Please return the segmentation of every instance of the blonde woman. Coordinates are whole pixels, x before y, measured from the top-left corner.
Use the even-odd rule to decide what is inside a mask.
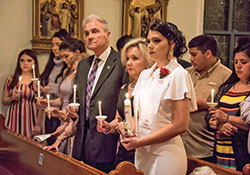
[[[120,91],[119,96],[117,107],[117,110],[115,119],[111,122],[110,123],[106,122],[106,121],[102,123],[98,122],[97,129],[99,132],[108,133],[116,133],[116,128],[118,125],[119,121],[120,121],[125,119],[124,112],[124,101],[126,97],[125,94],[128,94],[128,98],[132,100],[133,100],[132,93],[140,74],[143,70],[151,67],[153,63],[147,51],[146,41],[141,38],[137,38],[139,39],[134,39],[130,41],[123,47],[122,51],[121,60],[123,65],[125,66],[130,78],[130,83],[123,85]],[[119,150],[117,153],[115,163],[116,165],[121,162],[126,160],[134,163],[134,150],[128,151],[121,145],[119,145]]]

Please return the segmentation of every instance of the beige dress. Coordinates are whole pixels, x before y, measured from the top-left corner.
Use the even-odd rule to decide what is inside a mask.
[[[164,127],[172,121],[172,100],[181,100],[185,98],[185,96],[191,100],[190,111],[196,110],[197,107],[195,98],[195,94],[192,82],[188,72],[183,69],[174,58],[165,68],[170,69],[170,74],[163,78],[159,78],[160,71],[155,65],[150,69],[143,71],[140,76],[134,91],[134,107],[137,126],[136,127],[137,133],[139,138],[147,137],[149,135]],[[150,145],[136,149],[135,162],[136,167],[142,170],[145,175],[182,175],[186,174],[187,166],[187,160],[185,150],[180,136],[179,135],[169,140],[158,144]]]

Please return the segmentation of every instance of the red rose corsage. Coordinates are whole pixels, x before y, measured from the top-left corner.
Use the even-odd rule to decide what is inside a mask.
[[[166,77],[169,73],[170,75],[170,70],[165,68],[161,68],[160,71],[160,79]]]

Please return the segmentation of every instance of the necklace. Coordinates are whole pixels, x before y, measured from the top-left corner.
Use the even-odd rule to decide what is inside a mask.
[[[128,86],[128,90],[133,91],[134,89],[134,82],[130,83]]]

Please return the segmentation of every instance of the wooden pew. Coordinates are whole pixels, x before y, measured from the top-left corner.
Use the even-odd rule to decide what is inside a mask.
[[[242,173],[238,171],[228,168],[223,167],[212,163],[195,158],[191,157],[188,157],[188,167],[187,174],[190,174],[196,167],[207,166],[211,168],[216,174],[221,175],[241,175]]]
[[[228,168],[223,167],[212,163],[195,158],[191,157],[188,157],[188,166],[187,175],[191,173],[196,167],[207,166],[211,168],[216,174],[221,175],[250,175],[250,164],[246,164],[244,167],[242,172],[238,171]]]
[[[4,118],[0,113],[0,174],[9,175],[19,174],[20,175],[34,174],[39,175],[65,174],[76,175],[107,175],[107,174],[84,163],[59,152],[45,151],[42,149],[43,145],[30,139],[28,139],[20,135],[12,133],[4,129]],[[213,169],[214,172],[220,175],[238,175],[242,174],[241,172],[237,171],[217,165],[205,161],[190,157],[188,157],[188,169],[187,174],[190,174],[194,168],[202,166],[208,166]],[[116,168],[116,169],[110,172],[109,175],[143,175],[143,172],[135,168],[133,164],[129,162],[121,162]],[[243,175],[250,175],[250,164],[248,164],[243,168]],[[40,158],[40,164],[38,163]]]
[[[250,175],[250,164],[246,164],[243,169],[242,174],[243,175]]]
[[[39,175],[55,175],[59,174],[80,175],[107,175],[107,174],[84,163],[59,152],[45,151],[42,149],[43,145],[33,140],[11,132],[5,130],[3,126],[4,118],[0,114],[0,174],[9,175],[19,174],[20,175],[34,174]],[[115,170],[112,171],[108,174],[113,175],[144,175],[140,170],[137,170],[133,164],[129,162],[123,162],[117,166]]]
[[[144,175],[144,173],[140,170],[135,168],[134,164],[131,164],[133,163],[126,161],[122,161],[124,162],[119,163],[116,168],[116,169],[111,171],[109,174],[110,175],[119,175],[117,174],[132,175],[134,174],[139,175]]]
[[[105,173],[98,170],[88,165],[67,156],[58,152],[46,151],[42,150],[42,145],[24,137],[10,132],[6,130],[1,130],[0,135],[1,142],[0,145],[0,165],[1,165],[10,171],[14,171],[13,174],[22,172],[24,174],[39,174],[43,175],[48,174],[66,174],[75,175],[82,174],[95,175],[99,174],[101,175],[105,175]]]

